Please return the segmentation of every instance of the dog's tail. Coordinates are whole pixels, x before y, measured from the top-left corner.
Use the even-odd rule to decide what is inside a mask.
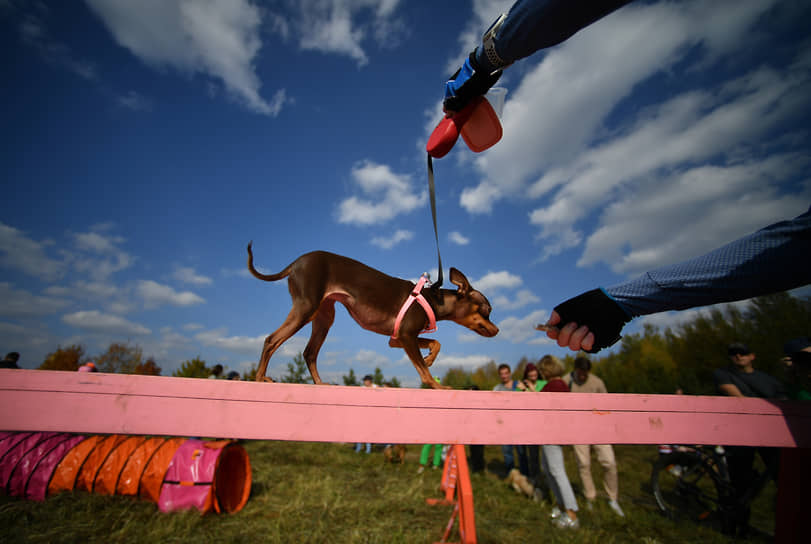
[[[247,245],[248,259],[247,263],[248,265],[248,269],[253,276],[261,280],[270,282],[277,281],[289,275],[291,266],[288,266],[282,271],[276,274],[267,275],[259,272],[255,269],[253,264],[252,241]]]

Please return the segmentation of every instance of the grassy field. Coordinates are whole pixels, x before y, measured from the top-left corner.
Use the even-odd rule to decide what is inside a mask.
[[[405,465],[385,464],[379,448],[369,455],[355,453],[351,444],[335,444],[253,441],[245,443],[253,468],[253,486],[250,500],[239,514],[201,516],[196,511],[162,515],[153,503],[122,497],[107,497],[80,492],[60,494],[41,503],[0,496],[0,542],[50,543],[55,542],[186,542],[357,543],[438,543],[451,514],[450,506],[429,506],[424,499],[439,496],[440,470],[417,474],[419,446],[409,446]],[[585,510],[571,448],[566,447],[567,468],[581,506],[581,527],[576,530],[555,529],[549,518],[552,505],[519,495],[500,479],[501,457],[499,446],[486,447],[487,472],[472,475],[478,543],[637,543],[728,542],[711,524],[675,523],[658,514],[648,483],[651,465],[657,455],[655,446],[616,446],[620,478],[620,500],[627,517],[618,518],[601,499],[592,511]],[[773,529],[775,487],[770,483],[753,508],[753,525],[763,533],[749,541],[768,542]],[[600,486],[601,470],[594,460],[595,482]],[[458,541],[458,533],[454,532],[450,541]]]

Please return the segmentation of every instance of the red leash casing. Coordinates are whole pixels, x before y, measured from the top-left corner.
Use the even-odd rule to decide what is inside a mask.
[[[426,147],[428,154],[434,158],[442,158],[453,148],[460,134],[473,152],[480,152],[489,148],[500,140],[502,136],[502,128],[497,115],[488,101],[483,95],[475,98],[463,109],[452,116],[443,118],[436,127],[429,138]]]

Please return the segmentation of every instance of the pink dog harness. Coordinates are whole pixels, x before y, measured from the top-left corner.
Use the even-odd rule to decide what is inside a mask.
[[[397,338],[398,333],[401,322],[406,312],[415,300],[422,306],[426,313],[429,321],[429,326],[420,332],[425,333],[436,332],[436,321],[434,312],[430,305],[421,292],[428,279],[428,275],[424,273],[410,294],[405,301],[396,318],[392,338]]]

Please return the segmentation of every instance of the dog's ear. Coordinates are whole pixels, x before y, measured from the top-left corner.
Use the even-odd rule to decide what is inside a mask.
[[[456,269],[452,267],[450,270],[450,279],[452,283],[458,286],[458,290],[459,294],[463,295],[467,295],[471,290],[471,286],[466,277],[461,272]]]

